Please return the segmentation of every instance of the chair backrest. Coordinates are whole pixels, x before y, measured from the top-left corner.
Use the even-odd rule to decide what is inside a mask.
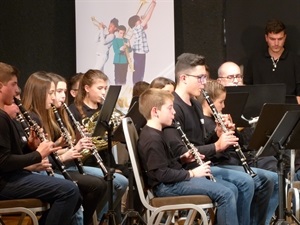
[[[151,189],[147,189],[147,198],[146,200],[145,188],[146,190],[145,182],[138,155],[137,145],[138,139],[138,134],[134,124],[131,118],[127,117],[122,119],[122,125],[128,152],[132,167],[140,199],[142,203],[149,213],[148,216],[148,224],[158,224],[161,220],[164,212],[172,212],[176,210],[187,209],[192,209],[192,214],[189,213],[187,223],[188,221],[190,225],[194,219],[196,214],[197,210],[200,214],[204,225],[208,225],[208,219],[204,210],[208,208],[213,208],[214,206],[208,196],[202,196],[204,195],[196,196],[197,195],[189,196],[182,196],[160,197],[154,197]],[[170,223],[173,216],[173,212],[167,217],[166,225]]]
[[[127,117],[122,119],[122,122],[123,130],[130,159],[133,170],[133,172],[137,187],[139,195],[140,198],[142,203],[147,209],[153,210],[156,208],[154,208],[150,205],[146,199],[145,193],[144,192],[146,189],[145,181],[144,180],[143,171],[140,165],[140,161],[139,159],[137,147],[138,135],[137,131],[131,118]]]

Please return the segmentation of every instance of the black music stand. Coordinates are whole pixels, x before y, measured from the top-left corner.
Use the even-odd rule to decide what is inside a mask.
[[[285,172],[285,162],[284,155],[285,151],[289,149],[289,147],[300,148],[300,143],[297,141],[298,146],[289,144],[291,139],[291,135],[295,136],[295,132],[299,135],[298,130],[299,132],[300,111],[299,110],[295,111],[287,111],[284,115],[280,121],[272,134],[264,146],[258,151],[257,156],[267,156],[276,155],[278,159],[278,172],[279,194],[279,210],[278,219],[275,225],[282,225],[289,224],[285,220],[286,211],[285,200],[285,176],[284,178]],[[286,215],[292,216],[290,213]],[[297,223],[299,224],[299,220]],[[294,128],[299,127],[296,129]]]
[[[104,102],[93,133],[92,137],[104,136],[104,135],[107,131],[108,151],[112,151],[112,134],[113,126],[114,125],[110,124],[110,119],[114,110],[122,85],[110,85]],[[110,161],[111,154],[107,154],[109,155],[108,164],[107,166],[109,167],[108,172],[105,176],[105,178],[108,184],[109,209],[107,214],[108,224],[109,225],[116,225],[117,223],[116,224],[115,212],[113,208],[113,174],[116,170],[113,168],[111,168]]]
[[[286,88],[285,84],[256,84],[256,85],[234,86],[230,86],[226,87],[227,93],[238,92],[245,92],[249,93],[249,96],[247,100],[246,104],[244,108],[243,115],[246,119],[250,119],[258,116],[261,111],[262,108],[265,103],[285,103],[286,93]]]
[[[246,127],[250,125],[250,124],[241,117],[249,95],[249,93],[245,92],[230,92],[226,94],[225,104],[225,108],[222,111],[223,114],[230,114],[237,128],[238,127]]]
[[[128,176],[129,182],[129,188],[128,195],[129,203],[129,207],[127,211],[121,224],[122,225],[131,225],[135,224],[136,225],[141,224],[145,225],[147,224],[143,219],[139,213],[139,212],[134,210],[133,203],[134,203],[133,192],[133,170],[129,159],[128,163],[129,177]],[[134,124],[137,131],[140,131],[142,127],[146,124],[146,120],[139,111],[139,105],[138,101],[134,101],[131,105],[131,107],[125,117],[130,117],[132,120]],[[125,144],[126,143],[122,126],[122,124],[120,124],[116,129],[114,132],[113,136],[113,140],[118,141]]]
[[[300,105],[296,104],[281,104],[271,103],[268,103],[264,104],[262,109],[259,115],[259,118],[254,131],[252,135],[251,139],[249,143],[248,149],[251,150],[257,151],[263,147],[270,137],[283,116],[287,111],[291,111],[300,110]]]

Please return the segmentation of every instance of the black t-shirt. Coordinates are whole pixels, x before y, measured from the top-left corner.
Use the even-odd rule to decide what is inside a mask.
[[[128,176],[128,172],[126,167],[122,165],[116,164],[114,157],[111,150],[109,152],[107,149],[103,149],[100,151],[98,151],[105,165],[108,166],[108,165],[112,168],[118,169],[122,171],[122,173],[126,176]],[[85,118],[89,118],[95,115],[95,113],[99,112],[101,110],[102,106],[103,105],[99,104],[97,109],[93,109],[89,107],[85,104],[83,104],[83,110],[86,116]],[[81,124],[83,119],[78,109],[73,102],[69,107],[69,108],[73,115],[76,120]],[[85,165],[90,166],[98,166],[98,164],[95,158],[96,157],[89,157],[84,163]],[[97,117],[95,117],[96,122],[97,121]]]
[[[176,112],[175,116],[175,120],[179,122],[182,129],[186,136],[188,140],[198,148],[199,152],[205,155],[207,160],[208,159],[216,154],[214,142],[216,139],[216,133],[208,134],[206,131],[204,125],[204,116],[202,111],[202,107],[198,101],[194,99],[191,99],[192,106],[187,104],[180,98],[176,92],[174,92],[174,108]],[[179,137],[178,131],[172,127],[168,127],[164,129],[164,134],[172,150],[177,157],[188,150]]]
[[[23,168],[33,164],[41,162],[42,159],[40,153],[36,151],[31,152],[27,154],[23,154],[22,149],[21,137],[19,134],[17,129],[12,120],[7,113],[0,109],[0,128],[1,126],[0,133],[0,191],[4,187],[6,182],[5,179],[6,176],[10,176],[10,173],[16,173],[19,171],[23,170]]]
[[[142,166],[147,175],[148,179],[148,186],[154,187],[161,183],[174,183],[190,179],[189,172],[181,167],[183,166],[179,162],[179,158],[174,156],[163,136],[163,132],[150,127],[146,125],[142,130],[138,142],[138,151],[141,161]]]

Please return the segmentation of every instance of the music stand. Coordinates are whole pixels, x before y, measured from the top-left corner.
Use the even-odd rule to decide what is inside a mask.
[[[110,85],[107,93],[106,98],[101,109],[101,111],[97,120],[95,128],[92,137],[94,137],[103,136],[107,131],[108,151],[112,151],[112,124],[110,124],[110,119],[115,107],[120,91],[122,86],[120,85]],[[105,178],[108,184],[108,188],[109,208],[107,215],[108,223],[108,225],[114,225],[118,224],[116,222],[115,213],[113,209],[113,174],[115,170],[113,170],[115,169],[110,167],[110,154],[108,154],[108,168],[109,166],[108,172],[105,176]]]
[[[249,143],[248,149],[251,150],[257,151],[262,147],[263,147],[270,137],[278,124],[282,118],[284,114],[288,111],[300,110],[300,105],[296,104],[283,104],[267,103],[265,104],[264,104],[258,119],[256,126]]]
[[[146,223],[141,216],[138,211],[135,211],[133,205],[134,200],[133,197],[133,170],[129,159],[128,163],[129,177],[128,176],[129,182],[128,198],[129,200],[129,207],[122,221],[121,225],[143,224],[146,225]],[[132,120],[134,124],[137,131],[140,131],[142,127],[146,124],[146,120],[143,116],[139,111],[139,106],[138,97],[137,100],[133,101],[132,100],[131,107],[125,117],[130,117]],[[125,144],[126,143],[123,130],[122,124],[120,124],[116,129],[113,134],[113,139],[114,141],[118,141]]]
[[[265,103],[285,103],[286,89],[286,88],[285,84],[255,84],[257,85],[235,86],[230,86],[226,87],[227,93],[238,92],[245,92],[249,93],[249,96],[247,100],[246,104],[244,108],[243,115],[245,118],[250,119],[258,116],[261,111],[262,108]]]
[[[237,127],[245,127],[250,125],[248,122],[241,118],[241,116],[243,113],[244,108],[246,104],[249,94],[250,93],[244,92],[230,92],[226,94],[225,104],[225,108],[222,111],[223,114],[230,114],[233,120]]]
[[[285,166],[284,153],[288,146],[290,147],[292,146],[287,144],[289,141],[291,134],[293,134],[295,129],[299,123],[300,119],[300,110],[296,111],[287,111],[282,118],[275,129],[271,136],[268,140],[264,147],[259,151],[260,155],[267,156],[276,155],[278,159],[278,172],[279,194],[279,215],[276,224],[289,224],[284,220],[285,214],[285,180],[284,176],[285,172]],[[299,148],[300,144],[296,147]],[[298,132],[299,130],[299,124],[298,126]]]

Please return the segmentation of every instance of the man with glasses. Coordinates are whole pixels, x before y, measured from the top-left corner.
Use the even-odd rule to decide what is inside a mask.
[[[218,72],[218,76],[217,81],[224,86],[239,86],[243,85],[243,76],[240,67],[234,62],[229,61],[224,63],[219,67]],[[253,157],[249,156],[252,154],[245,154],[247,158],[247,162],[251,167],[255,167],[267,170],[274,172],[277,172],[277,159],[273,156],[258,157],[254,163]],[[248,146],[250,140],[252,136],[254,129],[253,127],[245,127],[238,130],[240,141],[239,139],[240,146]],[[271,178],[269,179],[273,179],[277,186],[278,184],[278,177],[273,173],[265,173]],[[270,202],[270,207],[272,205],[276,206],[277,200],[277,196],[273,195]],[[272,210],[269,210],[267,217],[267,225],[271,220],[273,214]]]
[[[219,67],[218,72],[218,82],[222,84],[224,86],[239,86],[243,85],[243,75],[241,74],[241,70],[239,66],[233,62],[225,62]]]
[[[175,78],[176,86],[174,94],[174,108],[176,112],[175,116],[175,120],[179,122],[188,140],[197,147],[198,151],[205,155],[205,160],[216,157],[230,146],[238,144],[238,139],[234,134],[234,125],[228,121],[225,123],[228,127],[228,132],[223,132],[218,125],[215,131],[209,134],[206,131],[204,125],[204,117],[202,108],[200,103],[194,98],[200,96],[206,82],[205,57],[189,53],[185,53],[179,56],[175,68]],[[258,172],[256,177],[253,178],[243,171],[242,166],[236,166],[242,168],[239,170],[229,169],[217,166],[211,166],[211,171],[214,177],[234,184],[235,190],[232,190],[237,194],[238,216],[239,224],[248,225],[253,224],[264,224],[266,219],[267,210],[269,201],[274,189],[274,184],[273,180],[269,179],[262,172]],[[164,135],[171,149],[176,156],[182,155],[187,149],[177,131],[174,127],[168,127],[164,129]],[[185,167],[189,169],[196,165],[189,164]]]
[[[217,81],[224,86],[239,86],[243,85],[243,74],[242,76],[240,67],[235,63],[229,61],[224,63],[219,67],[218,72],[218,76]],[[268,156],[264,157],[260,157],[256,160],[255,164],[250,156],[248,163],[249,165],[268,170],[275,172],[277,172],[277,159],[273,156]],[[253,133],[254,128],[250,127],[244,127],[240,132],[241,136],[239,137],[241,138],[240,142],[242,146],[247,146],[250,140]]]

